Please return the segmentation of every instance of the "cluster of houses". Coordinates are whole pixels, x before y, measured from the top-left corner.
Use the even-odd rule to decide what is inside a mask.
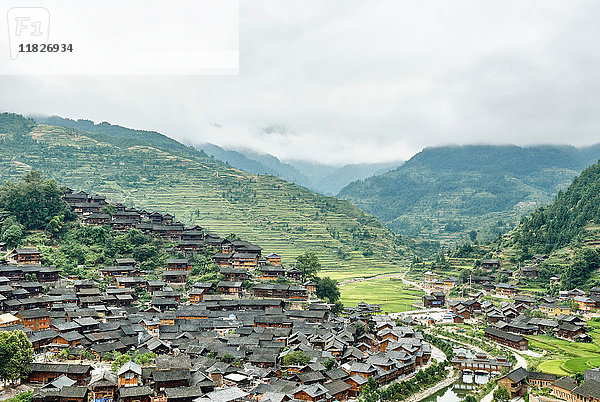
[[[552,396],[556,399],[571,402],[600,402],[600,368],[589,370],[585,370],[583,382],[578,383],[575,379],[569,376],[564,376],[559,378],[554,374],[528,371],[521,367],[512,371],[498,379],[498,386],[504,386],[510,393],[512,398],[520,397],[524,396],[531,387],[544,388],[550,389]]]
[[[94,287],[91,281],[76,281],[73,288],[50,288],[49,295],[69,295],[60,303],[54,303],[49,307],[3,314],[2,332],[17,329],[25,332],[37,353],[57,353],[67,349],[68,355],[78,358],[77,362],[37,362],[32,364],[28,382],[36,387],[33,398],[37,402],[135,401],[154,402],[169,402],[261,400],[287,400],[328,401],[355,398],[370,377],[380,384],[405,378],[431,360],[431,347],[413,327],[399,326],[386,315],[373,315],[378,309],[371,306],[358,306],[349,316],[335,316],[328,305],[311,303],[304,309],[291,308],[290,303],[280,299],[219,299],[192,304],[179,304],[175,310],[163,312],[153,309],[143,311],[131,306],[121,307],[106,306],[106,311],[81,307],[70,299],[86,297]],[[141,366],[134,361],[127,362],[116,372],[111,371],[110,363],[116,352],[144,354],[151,351],[158,356],[151,365]],[[284,364],[286,355],[300,351],[309,359],[304,363]],[[78,359],[95,359],[94,367]]]
[[[448,302],[455,323],[461,323],[474,317],[478,316],[485,320],[488,326],[485,330],[485,336],[493,341],[518,350],[527,350],[528,342],[524,335],[548,334],[557,337],[580,342],[591,342],[591,338],[587,333],[585,320],[573,314],[570,308],[559,303],[559,299],[547,296],[538,299],[528,296],[516,296],[513,302],[503,302],[498,306],[488,302],[480,303],[480,297],[474,297],[464,300],[456,300]],[[537,309],[544,313],[545,317],[532,317],[525,313]]]
[[[118,258],[113,266],[98,268],[100,280],[61,277],[57,269],[41,266],[39,250],[17,249],[10,253],[12,265],[0,266],[0,331],[23,330],[39,357],[31,366],[28,382],[35,387],[34,402],[186,402],[258,400],[279,402],[288,400],[327,401],[356,398],[370,377],[381,385],[407,377],[430,362],[432,348],[423,338],[423,334],[408,326],[399,326],[380,310],[379,306],[361,303],[339,315],[333,313],[330,307],[308,297],[317,290],[314,282],[302,282],[302,272],[284,267],[278,254],[262,255],[261,248],[248,242],[232,241],[207,234],[199,227],[183,229],[169,214],[148,213],[117,205],[116,212],[108,207],[104,197],[70,192],[64,197],[85,224],[110,225],[116,230],[134,227],[178,243],[173,252],[214,249],[213,262],[218,266],[222,281],[187,283],[193,267],[188,258],[169,258],[159,280],[140,269],[133,258]],[[133,359],[114,371],[110,370],[114,357],[128,352],[132,356],[153,352],[157,359],[142,366]],[[302,363],[286,362],[286,356],[298,352],[308,359]],[[146,294],[151,295],[148,303],[141,301]]]
[[[532,258],[532,262],[536,265],[522,267],[515,271],[505,268],[501,268],[501,264],[500,260],[494,259],[487,259],[481,260],[479,266],[482,270],[486,271],[486,275],[472,275],[464,285],[468,285],[472,289],[480,289],[488,293],[507,298],[512,298],[517,295],[518,289],[515,285],[506,281],[506,279],[515,278],[537,278],[539,275],[539,263],[546,260],[548,256],[542,255],[537,255]],[[430,291],[435,291],[448,293],[459,284],[459,278],[453,277],[446,277],[441,280],[435,272],[427,271],[424,275],[424,288]],[[550,283],[558,283],[561,279],[557,277],[550,277]]]

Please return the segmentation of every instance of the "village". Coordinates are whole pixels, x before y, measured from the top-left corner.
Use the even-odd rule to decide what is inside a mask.
[[[521,292],[515,284],[494,281],[502,275],[521,278],[536,278],[539,271],[538,264],[547,259],[545,255],[534,255],[530,264],[514,271],[502,267],[501,261],[496,259],[484,259],[479,262],[479,268],[488,272],[487,276],[469,277],[466,286],[468,295],[449,296],[459,284],[459,278],[446,276],[441,272],[425,271],[420,287],[426,292],[422,298],[422,304],[426,311],[414,315],[422,321],[436,327],[433,332],[441,336],[449,336],[465,344],[484,346],[494,345],[502,354],[493,359],[476,353],[469,356],[463,353],[452,360],[454,367],[465,373],[503,373],[502,367],[512,367],[507,361],[506,354],[515,356],[523,362],[515,365],[511,371],[497,378],[497,386],[504,386],[510,393],[511,398],[519,398],[529,393],[528,398],[542,401],[551,398],[572,401],[600,401],[600,368],[586,366],[584,372],[574,376],[562,375],[547,372],[527,370],[531,360],[549,360],[553,357],[545,350],[530,351],[529,339],[540,336],[547,340],[576,345],[594,342],[592,335],[600,306],[600,288],[594,287],[587,292],[577,289],[557,292],[557,296],[546,295],[535,297],[527,292]],[[559,281],[559,277],[550,277],[551,285]]]
[[[22,385],[31,390],[35,402],[124,402],[279,401],[293,400],[324,401],[358,399],[364,387],[385,387],[414,379],[415,373],[443,361],[448,365],[436,389],[435,384],[422,385],[424,396],[455,380],[481,375],[507,389],[511,398],[519,398],[530,392],[546,389],[547,396],[572,401],[600,401],[600,370],[585,370],[584,380],[529,369],[521,354],[541,355],[530,350],[527,336],[544,334],[571,342],[591,342],[584,314],[590,315],[600,303],[600,289],[561,291],[557,297],[519,294],[515,285],[494,282],[492,277],[514,273],[502,268],[499,260],[481,260],[481,265],[491,276],[470,278],[468,296],[450,296],[459,279],[428,271],[419,285],[425,292],[418,312],[399,315],[384,313],[380,306],[362,302],[353,307],[340,308],[317,297],[317,283],[296,267],[285,267],[278,253],[263,254],[262,248],[246,241],[212,235],[199,226],[185,227],[170,215],[129,208],[118,203],[108,214],[105,196],[68,192],[64,197],[83,225],[108,226],[119,233],[134,229],[168,242],[171,255],[159,271],[143,269],[134,258],[116,258],[113,266],[97,266],[98,279],[64,275],[56,268],[42,265],[40,251],[34,248],[5,249],[7,264],[0,266],[0,331],[24,331],[36,354]],[[211,263],[218,271],[218,281],[192,282],[192,254],[209,251]],[[536,264],[520,270],[519,275],[536,275]],[[476,328],[469,336],[463,328]]]
[[[238,401],[245,400],[280,401],[292,400],[321,401],[356,399],[370,379],[378,386],[409,379],[418,371],[433,366],[432,355],[441,361],[445,355],[425,339],[423,333],[408,326],[400,326],[377,306],[363,303],[340,311],[316,297],[317,285],[297,268],[283,268],[280,256],[274,253],[263,255],[261,247],[242,240],[230,240],[206,233],[200,226],[186,227],[168,214],[152,213],[116,205],[112,214],[102,212],[108,204],[103,196],[69,192],[63,198],[73,209],[82,225],[110,225],[112,230],[124,232],[134,228],[169,242],[172,256],[158,272],[143,270],[134,258],[116,258],[114,265],[97,267],[98,279],[93,279],[61,274],[59,269],[42,265],[40,251],[35,248],[5,249],[8,263],[0,267],[0,331],[23,331],[34,349],[34,360],[20,385],[33,391],[31,398],[36,402],[109,402],[113,401],[140,402]],[[212,263],[219,270],[218,281],[189,283],[193,265],[189,256],[201,250],[210,251]],[[148,304],[141,301],[145,293],[152,297]]]

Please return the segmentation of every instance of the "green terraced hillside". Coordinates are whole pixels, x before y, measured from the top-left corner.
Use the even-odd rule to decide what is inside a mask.
[[[27,171],[35,169],[69,187],[106,195],[111,201],[152,210],[170,212],[183,222],[202,225],[210,231],[223,236],[233,233],[262,246],[266,252],[276,252],[282,255],[285,263],[291,263],[298,254],[308,250],[317,251],[324,268],[324,273],[339,279],[400,271],[413,256],[418,245],[406,238],[395,235],[372,217],[346,201],[318,195],[302,187],[288,183],[276,177],[252,175],[232,168],[207,156],[201,152],[184,147],[164,147],[151,137],[144,143],[136,131],[136,137],[124,135],[114,136],[99,132],[91,133],[68,128],[45,125],[34,125],[17,115],[1,114],[0,119],[0,179],[16,179]]]

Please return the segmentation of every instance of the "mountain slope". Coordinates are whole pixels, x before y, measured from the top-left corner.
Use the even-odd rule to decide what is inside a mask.
[[[165,139],[155,135],[146,138],[137,131],[119,128],[117,137],[103,132],[92,133],[74,129],[40,124],[33,126],[27,134],[7,133],[0,146],[0,179],[16,179],[28,170],[36,169],[70,187],[105,194],[113,201],[148,209],[175,213],[177,218],[187,223],[199,224],[220,235],[237,234],[264,247],[266,252],[279,252],[288,264],[299,254],[306,250],[312,250],[318,253],[328,274],[338,278],[368,275],[399,270],[398,264],[412,258],[416,245],[407,239],[394,235],[374,218],[345,201],[321,196],[272,176],[257,176],[234,169],[192,148],[173,144],[163,147],[155,144]],[[15,119],[15,115],[3,116],[0,120]]]
[[[208,144],[197,145],[196,148],[202,150],[207,154],[236,168],[245,171],[249,173],[265,175],[265,174],[277,176],[287,181],[310,188],[310,180],[292,166],[281,162],[272,155],[264,155],[249,151],[242,151],[228,150],[213,144]]]
[[[524,218],[514,234],[514,242],[521,249],[527,248],[533,252],[542,253],[549,253],[576,242],[582,242],[593,232],[597,231],[600,223],[600,163],[596,163],[585,170],[577,177],[567,189],[559,193],[552,204],[538,209],[529,216]]]
[[[454,146],[426,148],[400,167],[384,174],[353,183],[341,190],[339,196],[350,201],[379,218],[397,233],[415,235],[450,243],[466,240],[468,231],[477,230],[480,239],[488,239],[509,230],[525,215],[541,205],[549,203],[557,192],[567,186],[575,175],[584,169],[589,160],[600,158],[600,149],[593,147],[582,149],[566,146],[543,146],[529,147],[507,146]]]
[[[308,188],[325,195],[335,195],[346,185],[356,180],[360,180],[376,174],[380,174],[402,165],[401,161],[378,163],[352,164],[340,166],[336,166],[313,162],[297,160],[282,161],[272,155],[258,152],[248,149],[230,150],[211,144],[202,144],[195,147],[220,160],[227,163],[236,168],[250,173],[275,175],[285,180]]]

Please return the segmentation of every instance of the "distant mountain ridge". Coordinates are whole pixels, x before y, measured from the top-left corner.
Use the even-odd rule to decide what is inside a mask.
[[[277,176],[283,179],[308,188],[325,195],[335,195],[345,186],[353,181],[363,179],[373,175],[383,173],[404,163],[400,161],[377,163],[350,164],[339,166],[301,160],[288,160],[282,161],[272,155],[247,149],[228,149],[207,143],[195,147],[220,160],[227,163],[233,167],[255,174],[268,174]]]
[[[397,233],[438,240],[450,244],[467,240],[469,231],[477,231],[480,239],[489,239],[514,227],[521,218],[539,206],[551,202],[558,191],[567,187],[573,178],[587,166],[600,158],[600,145],[582,148],[547,145],[530,147],[483,145],[427,147],[400,167],[383,174],[351,183],[339,192],[339,196],[350,201],[376,216]]]

